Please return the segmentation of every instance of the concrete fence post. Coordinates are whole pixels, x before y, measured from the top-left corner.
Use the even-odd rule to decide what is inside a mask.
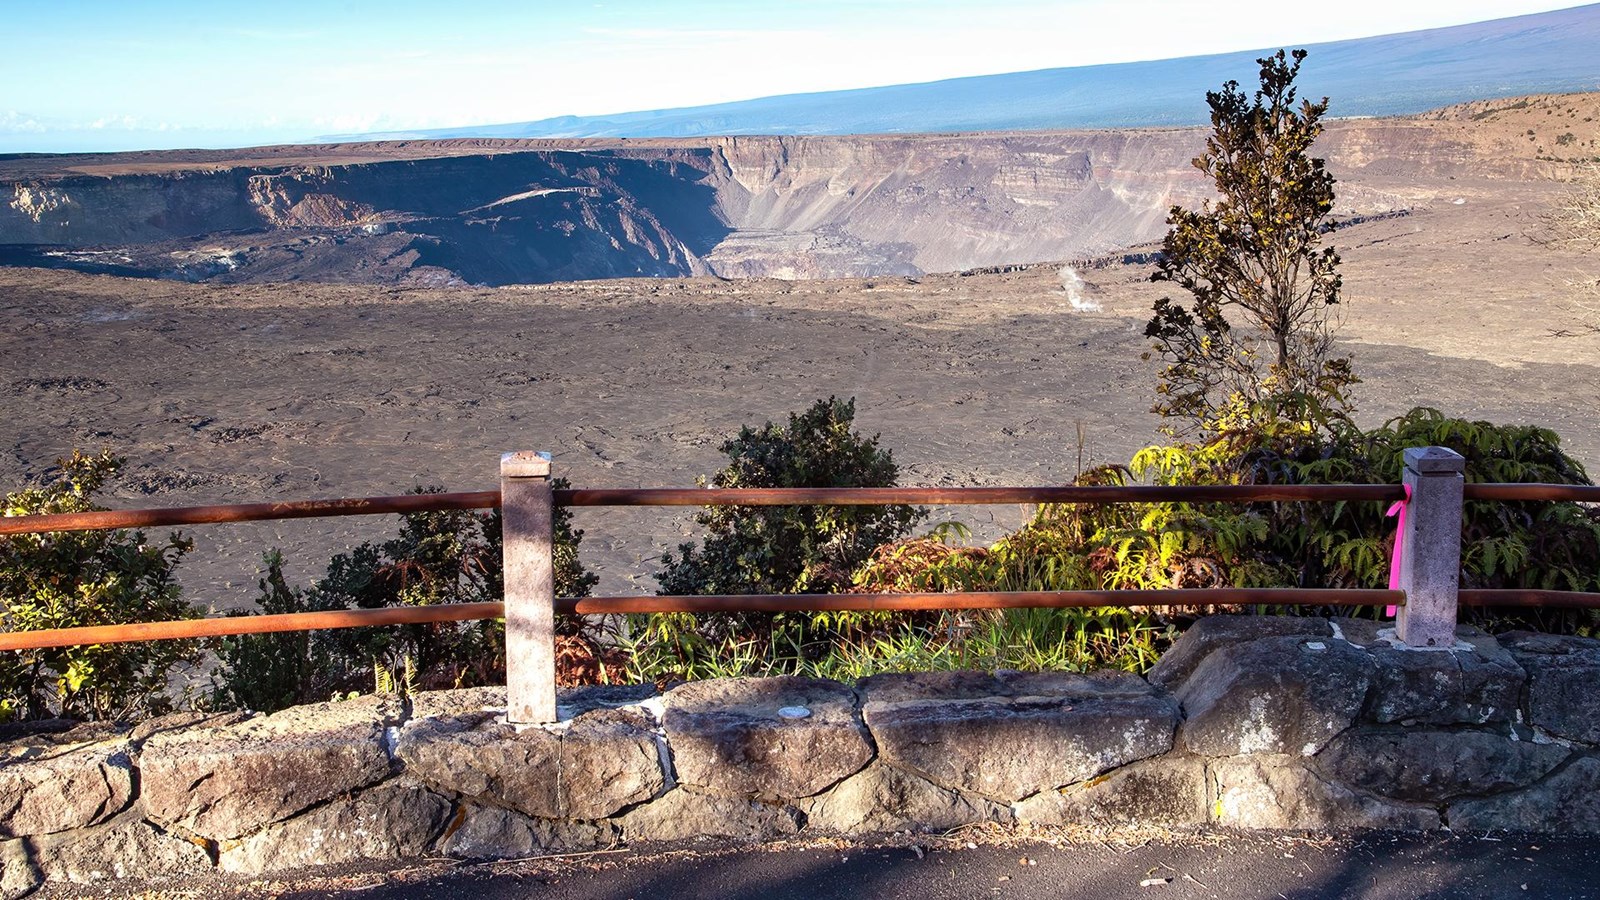
[[[553,496],[549,453],[519,451],[501,455],[504,593],[506,632],[507,721],[522,724],[542,724],[556,721],[553,554]]]
[[[1403,482],[1411,490],[1400,547],[1399,589],[1407,595],[1397,619],[1397,636],[1410,647],[1451,647],[1455,643],[1461,551],[1461,539],[1465,458],[1445,447],[1422,447],[1405,449]]]

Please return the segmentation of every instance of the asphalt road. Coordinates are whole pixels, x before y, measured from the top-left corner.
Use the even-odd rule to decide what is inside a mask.
[[[541,900],[642,900],[660,898],[734,898],[755,900],[864,900],[869,897],[932,900],[1071,897],[1154,900],[1185,898],[1495,898],[1499,897],[1600,898],[1600,837],[1368,834],[1352,837],[1325,837],[1201,834],[1154,841],[1084,839],[1041,841],[978,837],[982,844],[949,839],[899,839],[898,846],[822,843],[756,848],[653,853],[630,851],[469,866],[446,863],[381,871],[365,870],[274,880],[206,880],[145,892],[104,885],[78,892],[47,892],[45,896],[141,896],[149,898],[321,898],[537,898]]]

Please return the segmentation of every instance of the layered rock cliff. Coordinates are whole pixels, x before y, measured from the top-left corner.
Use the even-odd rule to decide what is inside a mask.
[[[11,201],[0,209],[0,238],[13,262],[29,259],[77,268],[113,265],[158,274],[249,280],[301,277],[363,281],[397,280],[426,270],[485,285],[638,275],[718,274],[730,277],[831,277],[929,272],[1067,258],[1114,249],[1152,237],[1171,202],[1195,198],[1203,185],[1184,164],[1198,146],[1193,131],[1064,135],[720,138],[698,145],[526,150],[505,153],[309,166],[238,166],[217,171],[127,175],[70,174],[13,179],[0,185]],[[226,254],[233,266],[185,267],[182,262],[210,249],[212,261]]]
[[[11,202],[0,208],[0,241],[12,262],[28,260],[83,269],[111,267],[128,273],[245,280],[395,281],[424,272],[485,284],[642,275],[705,274],[702,258],[730,228],[718,215],[714,190],[704,183],[713,155],[703,150],[637,158],[606,152],[541,152],[386,161],[334,166],[238,167],[218,171],[106,176],[77,174],[12,181],[0,186]]]
[[[220,152],[0,159],[0,262],[195,279],[508,284],[627,276],[840,277],[951,271],[1094,256],[1157,238],[1172,203],[1198,203],[1209,187],[1189,163],[1202,147],[1201,129],[836,137],[732,137],[677,141],[437,141]],[[1318,147],[1340,178],[1341,214],[1389,213],[1429,199],[1458,179],[1546,179],[1560,173],[1564,152],[1594,152],[1600,98],[1593,94],[1520,100],[1411,118],[1334,122]]]

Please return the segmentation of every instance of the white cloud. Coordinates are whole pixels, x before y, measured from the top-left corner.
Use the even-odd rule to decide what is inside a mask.
[[[35,134],[43,133],[48,130],[46,126],[33,116],[12,110],[13,111],[0,111],[0,133]]]
[[[135,117],[127,115],[119,115],[99,118],[89,123],[86,127],[93,130],[111,129],[132,130],[139,129],[141,125],[140,120]]]

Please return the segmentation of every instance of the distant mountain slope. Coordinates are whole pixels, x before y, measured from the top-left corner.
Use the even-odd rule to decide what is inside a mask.
[[[567,116],[530,122],[329,138],[394,139],[477,137],[675,137],[740,134],[863,134],[1191,125],[1207,122],[1203,93],[1232,78],[1248,85],[1255,76],[1254,60],[1270,50],[1255,50],[1217,55],[962,78],[936,82],[773,97],[705,106],[593,116]],[[1301,80],[1305,93],[1333,97],[1333,116],[1406,115],[1462,101],[1528,94],[1595,90],[1600,84],[1600,3],[1577,8],[1438,29],[1312,45]]]

